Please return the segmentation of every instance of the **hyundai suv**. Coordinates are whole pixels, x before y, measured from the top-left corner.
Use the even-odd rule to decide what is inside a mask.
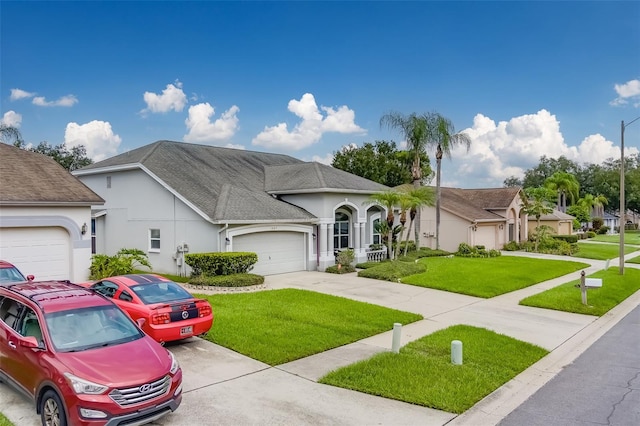
[[[0,286],[0,379],[22,393],[32,401],[44,425],[139,425],[153,421],[178,408],[182,397],[182,372],[177,361],[169,351],[144,333],[136,323],[108,299],[86,288],[64,281],[26,282]]]

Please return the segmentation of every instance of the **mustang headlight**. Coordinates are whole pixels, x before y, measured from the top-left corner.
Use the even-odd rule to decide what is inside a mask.
[[[67,372],[63,374],[69,382],[73,389],[76,394],[100,394],[106,391],[109,387],[102,385],[85,380],[73,375],[73,374]]]
[[[171,360],[171,365],[170,372],[172,375],[176,373],[177,372],[179,368],[179,364],[177,360],[173,354],[169,351],[167,351],[169,356]]]

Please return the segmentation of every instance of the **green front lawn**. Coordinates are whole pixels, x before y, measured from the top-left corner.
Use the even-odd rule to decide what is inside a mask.
[[[640,255],[625,261],[625,263],[629,263],[640,264]]]
[[[491,258],[440,257],[419,259],[427,268],[427,272],[406,277],[400,280],[404,283],[479,297],[488,298],[530,286],[537,283],[556,278],[589,266],[583,263],[568,261],[539,259],[513,256],[502,256]]]
[[[631,268],[625,268],[624,275],[620,275],[618,267],[613,267],[606,270],[599,271],[589,277],[603,279],[603,286],[599,288],[592,288],[587,290],[587,299],[588,305],[583,305],[581,299],[581,290],[574,285],[579,284],[579,279],[526,298],[520,301],[521,305],[585,314],[600,316],[604,314],[640,289],[640,270]]]
[[[250,293],[203,295],[197,295],[211,302],[215,316],[214,325],[205,339],[271,365],[278,365],[363,339],[370,336],[391,330],[396,322],[406,324],[422,319],[421,315],[405,312],[334,296],[309,291],[293,289],[284,289]]]
[[[619,245],[611,244],[602,244],[582,242],[578,242],[579,251],[572,256],[573,257],[601,260],[606,260],[619,257]],[[624,246],[625,254],[635,251],[640,250],[638,247]]]
[[[334,371],[319,380],[319,382],[455,413],[462,413],[490,393],[545,356],[548,352],[543,348],[480,328],[462,325],[457,325],[437,332],[410,343],[401,349],[399,354],[385,352],[368,359]],[[460,340],[463,344],[463,365],[455,365],[451,363],[450,349],[452,340]]]
[[[1,412],[0,414],[0,426],[14,426],[14,424],[7,418]]]
[[[625,244],[640,245],[640,231],[626,231],[624,239]],[[615,243],[619,243],[620,239],[619,238],[619,234],[614,235],[596,235],[596,237],[589,239],[592,241],[604,242]]]

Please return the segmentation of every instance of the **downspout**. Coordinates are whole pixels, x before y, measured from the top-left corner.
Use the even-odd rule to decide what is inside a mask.
[[[225,234],[225,243],[223,244],[221,243],[221,239],[220,234],[228,229],[229,225],[228,223],[225,223],[223,228],[218,231],[219,235],[218,242],[219,240],[219,251],[222,252],[221,247],[224,246],[226,252],[226,231]]]

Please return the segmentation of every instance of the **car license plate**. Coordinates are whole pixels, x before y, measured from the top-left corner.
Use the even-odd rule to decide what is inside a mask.
[[[188,326],[186,327],[181,327],[180,332],[181,335],[193,334],[193,330],[192,326]]]

